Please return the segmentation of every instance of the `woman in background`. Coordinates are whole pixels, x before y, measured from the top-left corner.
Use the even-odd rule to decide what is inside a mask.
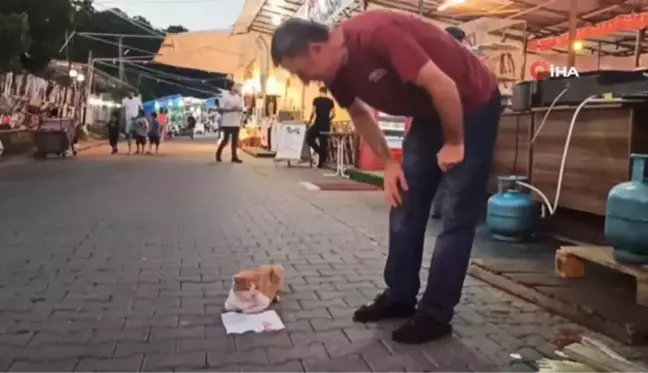
[[[161,127],[161,142],[168,134],[168,117],[167,110],[166,108],[162,108],[161,107],[160,112],[157,116],[157,119]]]

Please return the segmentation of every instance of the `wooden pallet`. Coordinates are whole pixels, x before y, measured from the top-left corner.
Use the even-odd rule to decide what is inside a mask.
[[[635,265],[622,263],[615,260],[612,248],[603,246],[564,246],[556,252],[556,272],[558,276],[565,278],[581,278],[585,276],[585,261],[592,262],[623,273],[635,277],[636,281],[636,304],[648,307],[648,265]]]

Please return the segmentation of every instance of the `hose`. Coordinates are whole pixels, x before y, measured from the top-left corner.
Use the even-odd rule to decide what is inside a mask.
[[[518,185],[528,188],[536,193],[541,197],[549,212],[549,216],[555,214],[558,206],[564,175],[569,147],[573,133],[577,117],[585,105],[596,97],[596,95],[592,95],[586,99],[577,107],[570,123],[561,160],[555,197],[553,207],[546,195],[537,188],[527,183],[516,181]]]
[[[530,142],[530,145],[534,143],[535,140],[541,131],[546,122],[547,119],[550,113],[561,97],[569,90],[569,86],[568,86],[561,91],[552,102],[544,116],[537,130],[532,138]]]

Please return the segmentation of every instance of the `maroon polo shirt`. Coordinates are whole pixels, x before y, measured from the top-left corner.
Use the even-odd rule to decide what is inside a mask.
[[[435,116],[436,112],[428,93],[414,83],[421,68],[431,60],[456,83],[465,113],[469,113],[476,108],[488,102],[497,86],[494,76],[482,62],[467,48],[456,41],[449,33],[432,23],[416,15],[386,10],[365,12],[343,23],[339,26],[343,32],[349,58],[328,87],[342,108],[350,106],[356,97],[378,110],[392,115],[413,116]]]

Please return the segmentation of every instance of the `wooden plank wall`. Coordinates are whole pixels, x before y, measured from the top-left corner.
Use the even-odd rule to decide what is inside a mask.
[[[632,107],[618,107],[616,108],[586,108],[581,111],[575,126],[568,155],[559,206],[604,216],[608,192],[613,186],[628,179],[629,166],[630,136],[632,117]],[[561,108],[553,111],[533,147],[532,176],[533,184],[545,193],[552,203],[555,197],[561,159],[569,124],[576,108]],[[545,111],[535,112],[535,122],[539,125]]]
[[[529,176],[528,164],[529,158],[529,135],[531,127],[532,114],[507,113],[502,115],[499,126],[499,131],[496,143],[494,159],[489,188],[491,193],[497,192],[497,177],[514,174],[518,175]]]

